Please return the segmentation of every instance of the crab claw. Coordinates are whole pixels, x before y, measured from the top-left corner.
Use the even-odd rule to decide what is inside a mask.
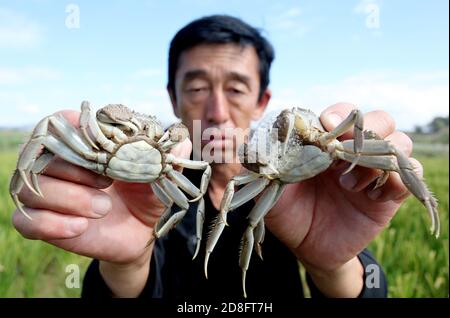
[[[354,169],[354,168],[358,163],[361,156],[359,155],[361,154],[357,154],[349,167],[350,168],[348,168],[341,174],[344,175],[348,173]]]

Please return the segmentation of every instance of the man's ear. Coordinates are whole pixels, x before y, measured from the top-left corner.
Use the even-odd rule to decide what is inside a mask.
[[[167,85],[167,89],[170,99],[173,109],[173,111],[176,117],[179,118],[180,118],[179,110],[178,109],[177,105],[175,92],[168,86]]]
[[[256,120],[260,119],[267,107],[270,100],[272,94],[270,89],[266,89],[259,100],[258,101],[257,106],[252,115],[252,120]]]

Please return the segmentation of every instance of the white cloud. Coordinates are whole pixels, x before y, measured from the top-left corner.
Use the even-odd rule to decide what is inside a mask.
[[[164,73],[162,69],[150,68],[146,68],[135,71],[130,77],[131,79],[138,80],[155,77],[159,77],[163,75]]]
[[[356,14],[366,14],[370,12],[370,8],[374,5],[378,5],[377,1],[375,0],[362,0],[353,8],[353,12]]]
[[[367,29],[371,30],[371,33],[376,36],[381,36],[382,34],[381,29],[380,31],[381,26],[380,17],[380,3],[376,0],[361,0],[353,9],[354,14],[365,15],[365,25]]]
[[[28,104],[24,105],[18,106],[18,111],[25,114],[30,115],[34,115],[40,113],[41,111],[39,106],[35,104]]]
[[[302,36],[309,30],[303,23],[302,19],[300,17],[303,11],[298,7],[292,7],[283,11],[279,13],[274,13],[267,18],[268,25],[266,29],[285,32],[290,36]]]
[[[22,84],[31,82],[42,81],[51,81],[60,79],[63,75],[58,71],[50,68],[38,67],[15,68],[5,67],[0,67],[0,84]]]
[[[297,7],[294,7],[289,9],[283,14],[287,17],[296,17],[300,16],[301,12],[302,13],[301,9]]]
[[[398,74],[391,72],[376,72],[360,74],[344,78],[338,82],[307,87],[301,91],[289,87],[279,91],[274,90],[274,98],[271,103],[271,109],[276,109],[295,106],[309,108],[318,114],[327,107],[337,102],[351,102],[365,112],[381,109],[390,113],[396,121],[398,128],[402,130],[411,130],[416,125],[424,125],[436,116],[448,116],[449,94],[449,74],[447,69],[443,71],[427,72],[412,74]]]
[[[2,8],[0,8],[0,48],[29,48],[38,46],[41,42],[43,37],[43,28],[35,22],[28,19],[23,15],[14,11]]]
[[[33,97],[28,96],[23,93],[4,91],[0,91],[0,106],[2,109],[2,116],[0,116],[0,127],[15,127],[25,125],[30,125],[37,122],[43,115],[40,103],[35,101]]]

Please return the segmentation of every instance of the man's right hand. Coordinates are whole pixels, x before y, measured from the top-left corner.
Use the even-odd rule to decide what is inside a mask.
[[[24,208],[33,220],[27,219],[20,211],[16,210],[13,215],[13,223],[16,228],[25,238],[42,240],[71,252],[101,260],[106,268],[133,266],[137,264],[147,264],[151,253],[152,247],[146,249],[145,246],[152,236],[154,226],[164,210],[164,206],[153,193],[149,184],[137,183],[128,183],[111,179],[71,164],[61,159],[56,157],[39,178],[39,185],[45,197],[40,198],[24,187],[19,196],[20,201],[24,204]],[[171,152],[178,156],[188,158],[191,150],[191,143],[188,138]],[[71,111],[61,112],[75,127],[79,127],[79,112]]]

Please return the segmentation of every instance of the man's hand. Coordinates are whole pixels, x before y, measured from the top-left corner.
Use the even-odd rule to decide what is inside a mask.
[[[357,166],[348,174],[342,175],[350,163],[340,163],[321,174],[309,180],[287,186],[282,197],[266,217],[266,224],[271,231],[275,235],[290,248],[304,265],[315,281],[324,281],[328,278],[343,282],[355,280],[356,287],[350,288],[348,295],[344,292],[342,296],[357,296],[362,287],[362,266],[356,257],[376,236],[389,222],[409,193],[397,173],[391,173],[387,182],[379,189],[373,190],[374,182],[382,171]],[[386,140],[390,140],[395,146],[409,156],[412,151],[412,142],[407,135],[395,130],[395,122],[386,112],[374,111],[364,115],[364,129],[370,129]],[[331,106],[322,113],[321,120],[325,128],[329,131],[336,127],[350,112],[355,106],[342,103]],[[411,159],[414,166],[421,172],[422,167],[418,161]],[[343,140],[352,138],[352,130],[339,139]],[[338,290],[329,290],[328,295],[341,295]],[[361,281],[356,281],[359,276]]]
[[[149,184],[137,183],[127,183],[113,180],[69,163],[56,157],[39,178],[39,183],[45,198],[38,197],[24,187],[19,197],[26,211],[34,220],[27,219],[20,211],[16,210],[13,215],[13,223],[17,230],[26,238],[43,240],[63,249],[82,255],[102,260],[101,269],[109,266],[119,269],[123,272],[124,268],[143,268],[147,271],[152,248],[144,248],[152,235],[154,226],[165,208],[153,193]],[[191,150],[191,143],[188,139],[176,147],[173,152],[177,156],[188,158]],[[61,112],[75,127],[79,127],[79,112],[71,111]]]

